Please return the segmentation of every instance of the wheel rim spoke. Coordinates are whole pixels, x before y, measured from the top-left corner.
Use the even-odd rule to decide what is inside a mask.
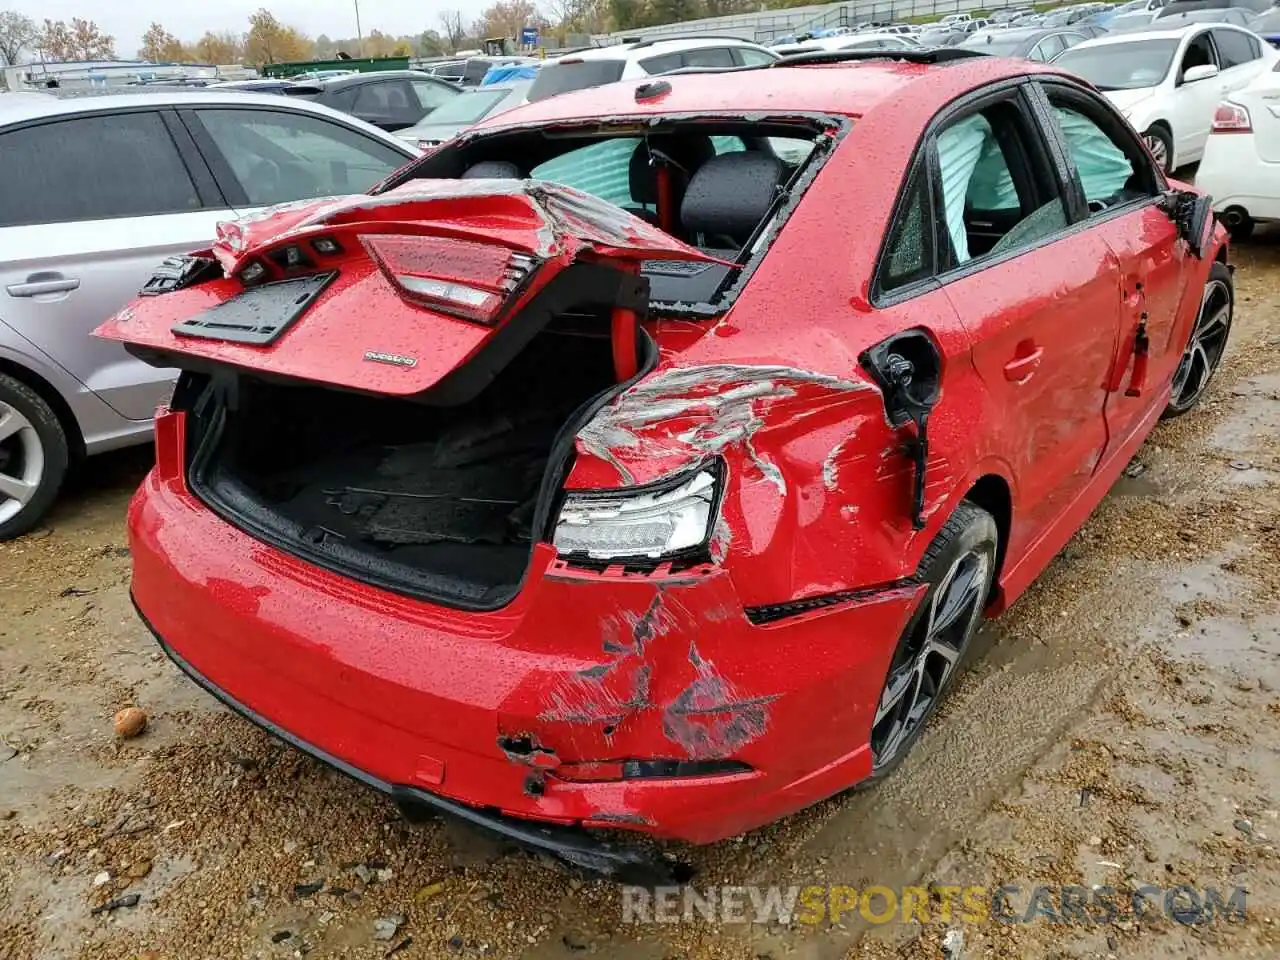
[[[985,553],[971,552],[958,559],[934,589],[925,621],[903,639],[877,709],[872,728],[873,755],[877,764],[883,764],[894,758],[919,729],[937,700],[950,675],[958,665],[974,623],[980,613],[991,567],[991,558]],[[902,663],[902,654],[915,648]]]
[[[15,409],[0,403],[0,444],[15,436],[20,432],[31,427],[30,422]]]
[[[1174,403],[1179,407],[1188,407],[1204,392],[1222,355],[1231,320],[1230,294],[1220,281],[1213,281],[1206,288],[1202,301],[1201,311],[1189,341],[1173,378]]]
[[[38,485],[36,482],[28,481],[6,474],[0,474],[0,502],[6,499],[15,501],[21,505],[25,505],[34,494]]]

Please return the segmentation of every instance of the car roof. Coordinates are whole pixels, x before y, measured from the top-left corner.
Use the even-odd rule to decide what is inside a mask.
[[[548,62],[554,63],[561,59],[584,60],[611,60],[628,59],[634,54],[643,51],[644,56],[721,46],[740,46],[757,47],[762,46],[753,41],[731,37],[712,37],[705,36],[680,38],[644,40],[629,42],[602,47],[596,47],[580,50]]]
[[[636,102],[636,87],[652,81],[645,77],[569,92],[524,105],[477,124],[476,129],[545,124],[603,117],[637,117],[708,113],[751,114],[821,114],[861,116],[909,89],[917,100],[936,102],[938,108],[977,85],[1011,76],[1062,72],[1043,65],[977,55],[939,65],[914,63],[893,59],[893,51],[883,57],[826,64],[776,66],[755,69],[666,74],[660,78],[672,88],[661,96]],[[746,71],[751,74],[749,82],[743,82]]]
[[[408,70],[385,70],[351,74],[342,76],[309,80],[303,83],[321,85],[327,90],[383,79],[425,79],[441,82],[438,78],[424,71]]]
[[[143,91],[95,96],[56,97],[39,93],[31,94],[25,92],[0,94],[0,127],[45,118],[136,109],[194,106],[233,106],[256,105],[278,110],[284,109],[315,114],[372,132],[378,139],[388,143],[395,142],[393,137],[350,115],[301,98],[283,98],[275,94],[264,94],[246,90],[220,90],[205,88],[149,88]]]
[[[1236,25],[1220,22],[1187,22],[1179,20],[1170,22],[1168,26],[1160,26],[1158,19],[1147,29],[1136,31],[1127,31],[1116,34],[1108,34],[1083,42],[1069,49],[1093,48],[1110,45],[1130,43],[1154,39],[1179,39],[1183,36],[1213,28],[1220,28],[1244,30]]]

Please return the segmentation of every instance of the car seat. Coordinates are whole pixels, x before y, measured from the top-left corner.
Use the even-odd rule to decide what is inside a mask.
[[[691,178],[680,208],[682,226],[704,249],[730,251],[734,257],[749,240],[763,219],[767,216],[779,194],[779,187],[785,172],[784,164],[776,156],[758,151],[742,151],[715,156],[700,167]]]

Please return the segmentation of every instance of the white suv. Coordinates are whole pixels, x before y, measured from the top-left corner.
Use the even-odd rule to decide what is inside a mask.
[[[648,77],[688,67],[727,68],[737,66],[759,66],[780,58],[776,53],[754,42],[732,37],[699,36],[681,38],[642,40],[574,52],[548,62],[540,68],[528,95],[530,103],[559,94],[624,80]]]

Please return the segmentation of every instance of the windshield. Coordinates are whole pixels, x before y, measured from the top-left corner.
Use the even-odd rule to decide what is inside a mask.
[[[534,102],[567,92],[608,84],[620,80],[626,63],[621,60],[571,60],[551,63],[542,66],[529,92],[528,101]]]
[[[452,97],[431,112],[425,119],[430,125],[443,124],[469,125],[481,119],[511,93],[510,88],[485,88]]]
[[[1157,86],[1167,76],[1179,42],[1177,39],[1153,39],[1069,49],[1055,60],[1055,65],[1076,73],[1103,91],[1139,89]]]

